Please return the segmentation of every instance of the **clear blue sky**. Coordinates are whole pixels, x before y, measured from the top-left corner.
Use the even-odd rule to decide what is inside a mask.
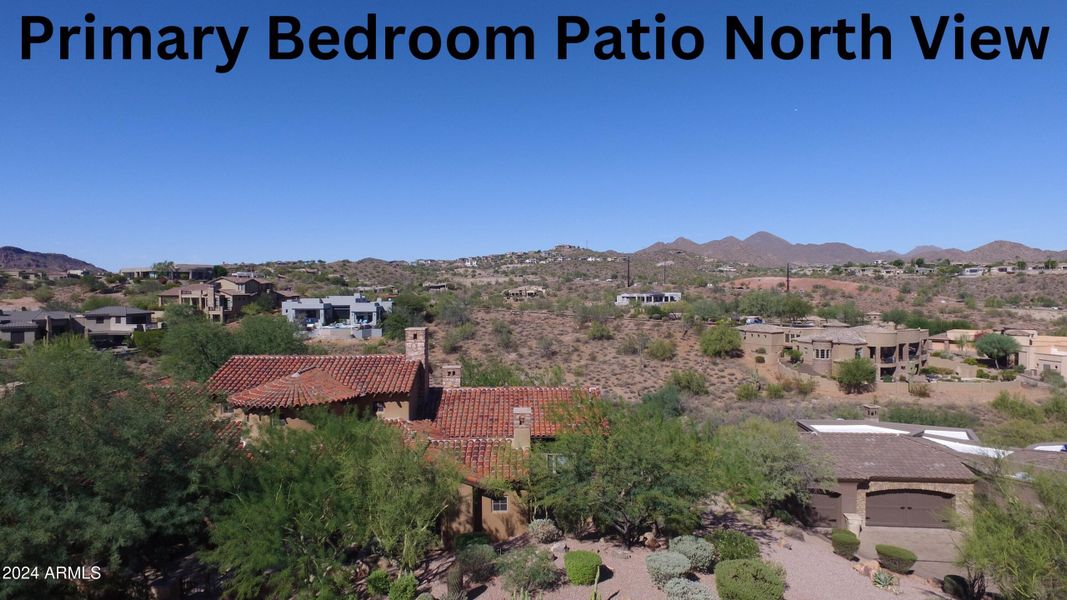
[[[194,262],[289,259],[457,257],[570,243],[627,251],[682,235],[698,241],[768,230],[795,242],[843,241],[871,249],[906,250],[925,243],[970,248],[1000,238],[1058,250],[1067,246],[1067,11],[1062,2],[916,1],[874,2],[615,1],[481,2],[114,1],[4,0],[0,13],[0,244],[67,253],[110,268],[167,259]],[[267,61],[267,16],[296,14],[307,31],[322,23],[345,29],[374,11],[381,25],[533,25],[537,34],[536,61],[364,61]],[[94,10],[98,29],[104,25],[250,25],[251,31],[235,70],[224,76],[212,71],[221,54],[213,42],[203,62],[59,61],[56,41],[40,48],[32,61],[20,61],[20,17],[31,13],[49,16],[57,26],[81,24],[84,11]],[[827,44],[822,61],[724,60],[725,15],[765,15],[768,26],[829,24],[841,17],[857,23],[864,10],[893,31],[894,57],[889,62],[841,62]],[[584,15],[595,26],[651,19],[657,10],[666,13],[669,25],[693,24],[705,31],[707,46],[699,61],[600,62],[592,58],[592,42],[577,48],[565,63],[555,60],[555,16]],[[921,60],[908,16],[948,14],[964,11],[967,25],[1051,26],[1044,61]]]

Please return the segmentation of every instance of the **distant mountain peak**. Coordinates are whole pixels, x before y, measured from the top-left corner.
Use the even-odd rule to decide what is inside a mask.
[[[0,250],[0,269],[11,270],[35,270],[49,272],[63,272],[76,269],[98,271],[103,270],[88,262],[73,258],[64,254],[35,252],[12,246],[2,246]]]
[[[638,252],[684,251],[726,262],[750,264],[763,267],[780,266],[786,263],[815,265],[843,264],[848,262],[865,263],[903,259],[923,258],[928,261],[947,259],[954,261],[982,263],[1022,260],[1029,262],[1038,262],[1048,258],[1067,259],[1067,251],[1050,251],[1033,248],[1017,242],[998,240],[968,251],[951,248],[947,249],[931,245],[921,245],[903,255],[893,251],[870,251],[840,242],[831,242],[812,244],[794,244],[767,231],[757,231],[743,240],[730,236],[700,244],[686,238],[680,238],[670,243],[658,242]]]

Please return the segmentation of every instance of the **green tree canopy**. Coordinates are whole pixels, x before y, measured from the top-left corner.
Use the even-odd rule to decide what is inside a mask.
[[[984,572],[991,577],[1006,600],[1053,600],[1067,597],[1067,474],[1060,472],[1037,473],[1027,484],[1010,482],[1007,477],[996,477],[997,484],[991,493],[977,497],[973,505],[973,517],[963,523],[964,536],[961,551],[961,563]],[[1021,485],[1032,487],[1028,496],[1036,495],[1036,502],[1031,498],[1022,496]]]
[[[699,342],[701,351],[705,356],[714,357],[723,357],[732,355],[740,350],[742,342],[740,333],[727,321],[721,321],[713,327],[707,329],[701,334]]]
[[[875,383],[877,375],[874,363],[869,359],[862,357],[857,357],[850,360],[841,362],[836,365],[837,369],[836,379],[841,389],[848,393],[861,393],[867,390]]]
[[[995,333],[991,333],[982,336],[976,341],[975,346],[976,350],[983,355],[993,359],[998,368],[1002,365],[1003,361],[1012,355],[1019,352],[1020,348],[1018,343],[1013,337],[1003,334]]]
[[[653,527],[669,532],[688,532],[698,523],[701,502],[711,494],[712,451],[707,439],[686,422],[651,411],[638,411],[632,406],[578,396],[574,402],[561,406],[552,418],[565,425],[557,439],[538,448],[530,463],[531,501],[535,509],[549,511],[567,531],[576,531],[591,522],[599,531],[617,533],[625,544],[632,545],[642,533]]]
[[[216,513],[210,537],[215,547],[201,555],[227,573],[226,592],[239,599],[258,598],[268,592],[273,597],[323,598],[353,596],[351,554],[374,546],[409,569],[414,567],[439,538],[435,528],[441,514],[456,497],[460,478],[457,466],[443,455],[429,460],[423,449],[406,446],[398,432],[376,420],[314,412],[305,415],[316,427],[309,432],[279,427],[269,428],[251,448],[251,460],[233,469],[223,483],[229,497]]]
[[[760,418],[753,418],[740,424],[721,427],[714,436],[715,460],[712,472],[716,486],[725,491],[731,500],[760,509],[766,517],[776,508],[809,503],[812,489],[825,487],[832,478],[828,461],[803,443],[795,427],[788,423],[776,423]]]
[[[107,583],[122,587],[127,578],[148,567],[162,568],[173,556],[176,546],[197,539],[214,497],[208,485],[222,461],[234,454],[217,432],[208,395],[195,388],[148,388],[111,355],[93,351],[84,339],[71,337],[38,344],[26,350],[15,374],[23,384],[0,402],[0,539],[0,563],[12,565],[100,565],[114,573]],[[37,580],[20,583],[7,582],[0,589],[0,597],[59,597],[74,593],[65,582]]]

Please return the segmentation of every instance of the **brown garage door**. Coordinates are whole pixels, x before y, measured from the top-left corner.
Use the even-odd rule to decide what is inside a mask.
[[[811,505],[813,514],[813,520],[815,525],[834,527],[840,527],[842,506],[841,494],[834,492],[816,492],[812,494],[812,501]]]
[[[948,527],[948,516],[953,506],[953,496],[936,492],[915,490],[893,490],[868,493],[866,497],[866,524],[874,526],[921,527],[930,528],[941,528]]]

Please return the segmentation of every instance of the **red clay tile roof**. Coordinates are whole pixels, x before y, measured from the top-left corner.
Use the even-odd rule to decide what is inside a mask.
[[[292,375],[303,370],[314,369],[322,372],[318,384],[326,385],[324,376],[328,376],[338,385],[345,387],[355,393],[349,398],[410,393],[416,385],[421,367],[421,362],[407,360],[404,355],[330,356],[295,356],[291,355],[271,356],[266,355],[248,356],[232,356],[208,381],[209,390],[227,394],[232,398],[237,394]],[[329,396],[336,397],[339,393],[331,383]],[[250,397],[242,396],[242,401],[251,401]]]
[[[342,402],[361,396],[361,390],[343,385],[335,376],[317,367],[306,367],[287,376],[283,376],[254,387],[230,395],[229,404],[236,408],[252,408],[271,409],[300,407]]]
[[[458,388],[444,389],[434,423],[444,436],[450,438],[510,438],[514,436],[513,409],[519,407],[528,407],[532,409],[532,438],[552,437],[558,429],[558,425],[550,421],[548,408],[556,404],[573,401],[576,393],[585,393],[595,397],[599,395],[599,388],[543,387],[488,387],[484,388]]]
[[[970,482],[976,479],[975,475],[964,463],[963,457],[934,442],[917,437],[887,434],[841,433],[804,434],[804,439],[827,454],[831,459],[835,476],[840,480],[863,481],[869,480],[898,481]]]

